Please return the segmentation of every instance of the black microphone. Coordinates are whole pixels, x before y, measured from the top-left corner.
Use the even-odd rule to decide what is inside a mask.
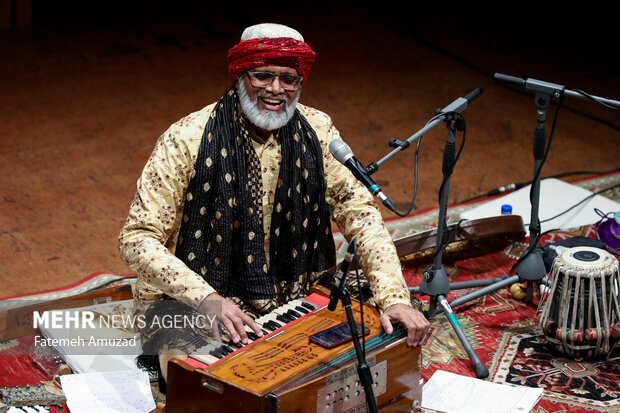
[[[330,151],[334,158],[347,167],[360,182],[364,184],[371,193],[373,195],[380,199],[384,205],[392,211],[396,211],[394,206],[380,188],[369,175],[363,166],[355,157],[349,146],[343,141],[339,139],[335,139],[329,145]]]
[[[476,88],[464,97],[468,102],[471,102],[483,93],[481,88]]]
[[[328,306],[328,311],[334,311],[337,305],[338,301],[340,297],[340,292],[344,286],[345,280],[351,263],[356,251],[356,241],[354,238],[349,245],[346,252],[342,263],[339,269],[333,277],[338,281],[338,287],[332,289],[330,296],[330,300]]]

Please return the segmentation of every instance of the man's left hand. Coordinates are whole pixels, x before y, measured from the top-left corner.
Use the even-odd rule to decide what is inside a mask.
[[[421,344],[427,333],[430,327],[430,324],[424,315],[419,311],[405,304],[400,303],[389,306],[381,316],[380,321],[387,335],[393,333],[392,322],[399,322],[408,332],[407,344],[410,346],[417,346]]]

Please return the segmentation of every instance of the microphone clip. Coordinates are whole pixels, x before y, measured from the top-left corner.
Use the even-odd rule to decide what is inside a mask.
[[[367,174],[370,175],[376,172],[379,168],[378,164],[376,162],[372,162],[365,168],[364,169]]]
[[[393,138],[391,138],[388,143],[389,146],[394,148],[398,148],[399,147],[404,150],[410,146],[410,143],[407,141],[403,141]]]
[[[455,130],[457,130],[461,132],[465,130],[465,120],[461,113],[454,111],[445,112],[438,108],[436,112],[436,117],[440,115],[444,116],[445,120],[449,127],[453,126]]]

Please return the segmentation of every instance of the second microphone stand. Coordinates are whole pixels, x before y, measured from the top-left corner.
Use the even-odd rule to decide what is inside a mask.
[[[371,174],[377,171],[379,166],[399,152],[409,147],[412,142],[419,139],[427,132],[443,121],[447,123],[448,133],[444,153],[442,169],[443,175],[443,181],[440,188],[438,226],[433,266],[424,272],[422,283],[417,287],[409,287],[409,292],[413,294],[429,295],[430,299],[429,310],[424,314],[428,318],[434,317],[438,309],[444,312],[472,362],[477,377],[482,379],[488,377],[489,371],[480,360],[470,344],[451,307],[446,298],[451,289],[476,287],[489,284],[484,280],[481,284],[480,280],[450,283],[442,264],[443,252],[447,235],[447,227],[446,220],[451,176],[456,160],[455,142],[457,129],[464,131],[464,120],[460,113],[475,99],[482,93],[482,89],[477,88],[464,97],[457,99],[447,106],[437,112],[436,116],[432,119],[420,130],[405,141],[391,140],[389,145],[395,147],[392,152],[377,162],[370,164],[366,169],[367,174]]]
[[[477,377],[481,379],[488,377],[489,371],[480,360],[468,340],[461,326],[456,318],[446,297],[451,290],[458,284],[458,288],[466,288],[471,287],[467,282],[451,284],[442,264],[443,252],[447,235],[447,225],[446,221],[449,195],[450,182],[453,169],[456,160],[455,155],[455,142],[456,130],[461,128],[462,118],[459,113],[452,112],[445,115],[448,133],[444,151],[442,170],[444,178],[440,189],[439,200],[438,226],[433,266],[423,273],[423,278],[419,286],[409,288],[409,292],[430,296],[429,309],[426,314],[427,318],[433,317],[439,309],[444,312],[448,320],[471,360]]]
[[[330,296],[330,301],[328,307],[329,311],[334,311],[339,300],[345,311],[347,322],[351,335],[358,363],[358,374],[360,383],[364,389],[367,409],[368,413],[377,413],[378,410],[373,390],[373,381],[370,368],[365,358],[365,353],[360,344],[357,328],[352,309],[352,303],[350,295],[345,286],[345,281],[348,271],[348,265],[345,266],[346,260],[341,268],[340,280],[336,280],[331,289]],[[350,255],[350,259],[355,255],[356,249],[355,239],[353,238],[346,253]]]

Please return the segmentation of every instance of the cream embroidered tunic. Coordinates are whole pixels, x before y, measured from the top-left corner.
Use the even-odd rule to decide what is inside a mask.
[[[142,303],[161,298],[166,294],[197,309],[204,298],[215,291],[202,277],[191,270],[174,254],[182,220],[185,197],[199,149],[204,128],[215,104],[211,104],[199,111],[182,118],[161,135],[137,183],[137,191],[124,226],[119,235],[119,247],[122,261],[139,275],[136,284],[136,299]],[[369,191],[354,178],[348,169],[332,157],[328,145],[334,139],[341,138],[328,115],[299,103],[297,107],[315,130],[322,149],[326,184],[326,200],[330,208],[331,217],[347,240],[356,239],[359,260],[379,308],[383,310],[395,303],[410,304],[410,298],[393,242],[385,227],[378,207]],[[260,162],[263,187],[263,220],[265,239],[265,251],[268,258],[270,226],[274,196],[280,165],[280,145],[273,134],[266,142],[252,141]]]

